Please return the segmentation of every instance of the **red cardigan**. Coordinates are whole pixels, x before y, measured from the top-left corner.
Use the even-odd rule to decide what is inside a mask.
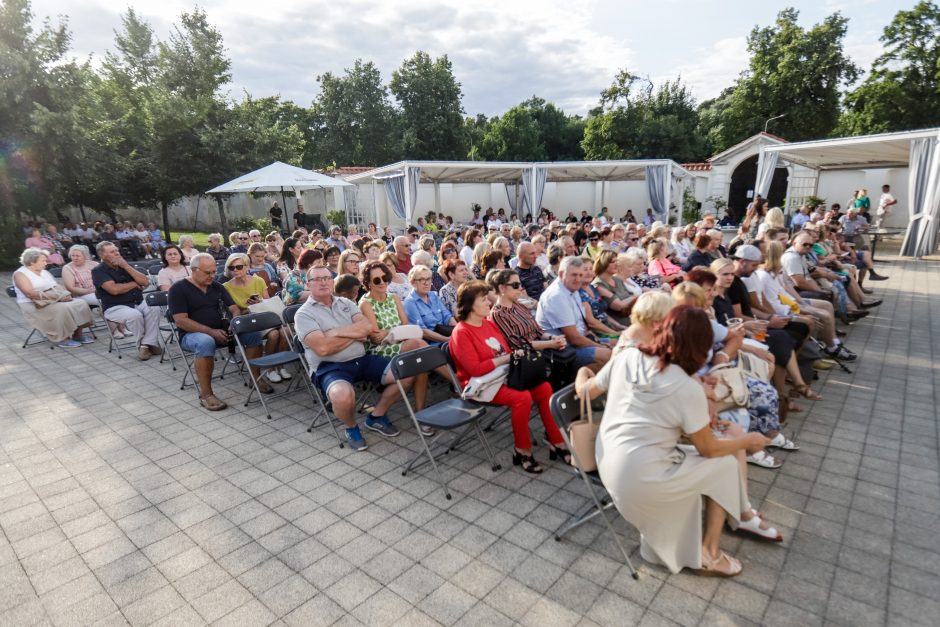
[[[490,372],[495,368],[494,357],[510,352],[507,341],[496,325],[488,319],[484,319],[481,327],[476,327],[463,322],[457,324],[450,338],[448,347],[452,358],[456,366],[456,375],[462,386],[465,386],[471,377],[481,376]],[[502,349],[497,353],[486,341],[495,338]]]

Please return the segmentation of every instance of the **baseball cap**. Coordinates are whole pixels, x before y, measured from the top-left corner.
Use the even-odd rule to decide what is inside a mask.
[[[755,262],[760,262],[762,257],[760,249],[752,245],[742,245],[734,252],[734,257],[738,259]]]

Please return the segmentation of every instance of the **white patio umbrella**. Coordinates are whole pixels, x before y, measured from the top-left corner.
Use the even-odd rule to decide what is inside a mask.
[[[285,191],[299,192],[303,190],[348,187],[353,187],[352,183],[277,161],[269,165],[222,184],[206,192],[208,194],[272,192],[281,192],[283,202],[286,206]]]
[[[315,172],[277,161],[269,165],[239,177],[209,190],[206,194],[220,193],[298,191],[320,188],[353,186],[351,183]]]

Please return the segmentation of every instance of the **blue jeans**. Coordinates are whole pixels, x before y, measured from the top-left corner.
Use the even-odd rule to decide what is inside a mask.
[[[575,369],[577,369],[589,365],[595,361],[596,347],[581,347],[576,348]]]
[[[314,383],[319,386],[324,395],[328,397],[330,387],[335,383],[342,381],[352,384],[362,381],[367,381],[377,385],[381,385],[385,375],[391,364],[391,359],[371,354],[367,354],[359,358],[344,362],[321,362],[312,378]]]
[[[192,353],[196,357],[213,357],[218,346],[215,339],[211,336],[207,334],[199,332],[187,332],[180,340],[180,346],[184,351]],[[240,333],[239,338],[243,346],[247,348],[262,345],[263,340],[261,332]]]

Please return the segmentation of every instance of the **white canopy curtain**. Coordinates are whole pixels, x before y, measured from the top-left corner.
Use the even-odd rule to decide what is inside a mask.
[[[646,172],[645,181],[648,194],[652,208],[658,219],[667,224],[671,190],[670,163],[659,164],[646,166]]]
[[[393,210],[397,217],[410,223],[413,216],[417,195],[417,189],[421,171],[421,167],[406,167],[401,171],[382,176],[376,176],[375,178],[383,181],[383,185]]]
[[[762,148],[759,152],[756,182],[754,192],[764,198],[768,196],[778,162],[780,156],[775,152],[765,152]]]
[[[511,214],[513,213],[517,213],[519,202],[519,183],[505,183],[505,188],[510,209]]]
[[[936,137],[915,139],[911,143],[910,152],[908,188],[910,221],[901,250],[902,255],[917,257],[932,253],[937,247],[938,223],[940,216],[940,134]]]
[[[524,204],[528,206],[529,214],[535,216],[541,209],[542,200],[547,177],[547,172],[546,168],[537,166],[524,168],[522,179]]]

